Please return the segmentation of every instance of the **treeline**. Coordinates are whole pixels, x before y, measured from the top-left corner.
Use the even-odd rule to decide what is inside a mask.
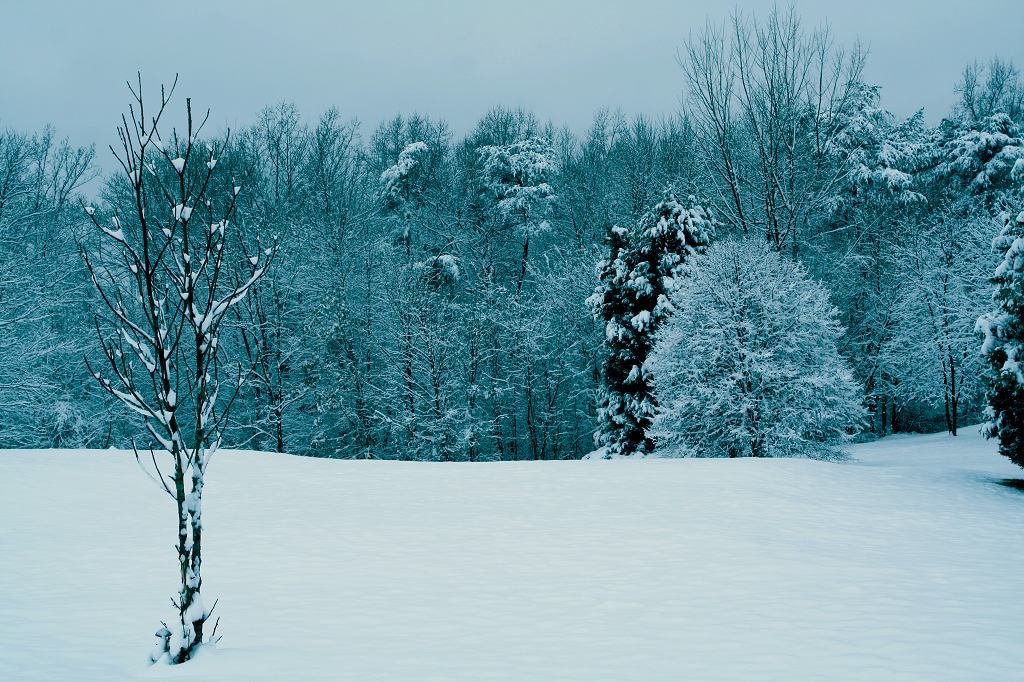
[[[1014,66],[1003,61],[968,67],[956,88],[960,102],[938,126],[928,126],[921,112],[903,121],[881,108],[878,89],[862,81],[864,53],[836,49],[827,33],[804,30],[794,14],[774,13],[757,24],[740,18],[695,36],[681,52],[684,112],[658,121],[602,110],[582,137],[522,110],[492,109],[464,137],[455,137],[445,122],[418,115],[395,117],[370,132],[332,108],[309,125],[291,103],[269,106],[246,129],[233,132],[217,159],[239,188],[234,221],[245,243],[278,241],[280,248],[268,273],[231,312],[221,335],[224,356],[243,368],[225,445],[321,456],[464,460],[577,458],[593,450],[606,331],[587,306],[615,226],[636,224],[671,191],[694,198],[714,215],[716,239],[738,237],[759,241],[795,260],[828,290],[846,332],[837,343],[862,390],[869,434],[959,426],[980,418],[983,396],[976,318],[991,307],[992,241],[1024,178],[1024,87]],[[121,446],[143,431],[94,382],[81,358],[102,361],[93,320],[98,301],[78,251],[103,249],[76,195],[93,170],[93,151],[58,143],[49,129],[40,135],[0,134],[0,447]],[[95,210],[109,216],[132,200],[130,180],[122,171],[106,179]],[[239,260],[228,269],[232,279],[245,281],[247,264]]]

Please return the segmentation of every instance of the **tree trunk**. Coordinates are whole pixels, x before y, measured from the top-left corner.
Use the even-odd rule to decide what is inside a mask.
[[[949,355],[949,406],[951,414],[949,424],[949,433],[956,436],[956,429],[958,418],[959,398],[955,396],[957,392],[956,385],[956,365],[951,352]]]

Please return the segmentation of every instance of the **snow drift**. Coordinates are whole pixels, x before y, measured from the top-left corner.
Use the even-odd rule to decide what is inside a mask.
[[[896,437],[854,448],[851,462],[833,463],[802,460],[670,460],[463,464],[316,460],[281,455],[221,452],[207,487],[205,582],[220,601],[222,643],[181,667],[145,666],[156,619],[173,614],[169,600],[176,586],[173,538],[174,506],[142,475],[129,453],[114,451],[2,451],[0,460],[0,680],[85,680],[176,678],[192,680],[664,680],[809,679],[1006,680],[1018,675],[1024,664],[1019,635],[1024,629],[1024,493],[998,482],[1021,474],[972,429],[961,436]]]

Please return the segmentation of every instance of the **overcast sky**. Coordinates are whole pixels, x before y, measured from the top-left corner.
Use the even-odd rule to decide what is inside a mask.
[[[124,81],[141,68],[145,84],[155,85],[180,73],[179,94],[192,96],[195,105],[212,108],[212,121],[218,128],[249,123],[262,106],[284,100],[294,101],[309,120],[331,105],[362,121],[366,133],[385,117],[417,111],[448,120],[456,133],[464,133],[492,105],[522,106],[581,132],[600,106],[659,116],[678,111],[682,85],[675,54],[691,30],[723,19],[733,5],[707,1],[631,0],[627,2],[532,0],[497,2],[467,1],[269,2],[253,0],[92,1],[0,0],[0,126],[31,130],[50,122],[76,143],[96,142],[101,150],[112,141],[116,119],[128,101]],[[804,0],[796,5],[807,24],[829,23],[841,45],[860,39],[871,48],[866,78],[883,87],[883,105],[904,116],[923,106],[930,121],[939,120],[953,103],[953,87],[965,63],[998,54],[1024,67],[1024,14],[1021,0]],[[750,0],[735,5],[763,16],[771,1]]]

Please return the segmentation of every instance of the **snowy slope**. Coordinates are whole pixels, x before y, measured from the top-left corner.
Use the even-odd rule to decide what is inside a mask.
[[[169,598],[175,591],[174,509],[122,451],[0,451],[0,680],[184,679],[195,680],[1011,680],[1024,678],[1024,494],[995,481],[1022,475],[970,429],[960,436],[899,437],[853,448],[855,460],[841,464],[799,460],[674,460],[467,464],[327,461],[266,454],[220,453],[207,482],[205,595],[220,598],[221,647],[180,668],[144,666],[158,619],[172,616]]]

